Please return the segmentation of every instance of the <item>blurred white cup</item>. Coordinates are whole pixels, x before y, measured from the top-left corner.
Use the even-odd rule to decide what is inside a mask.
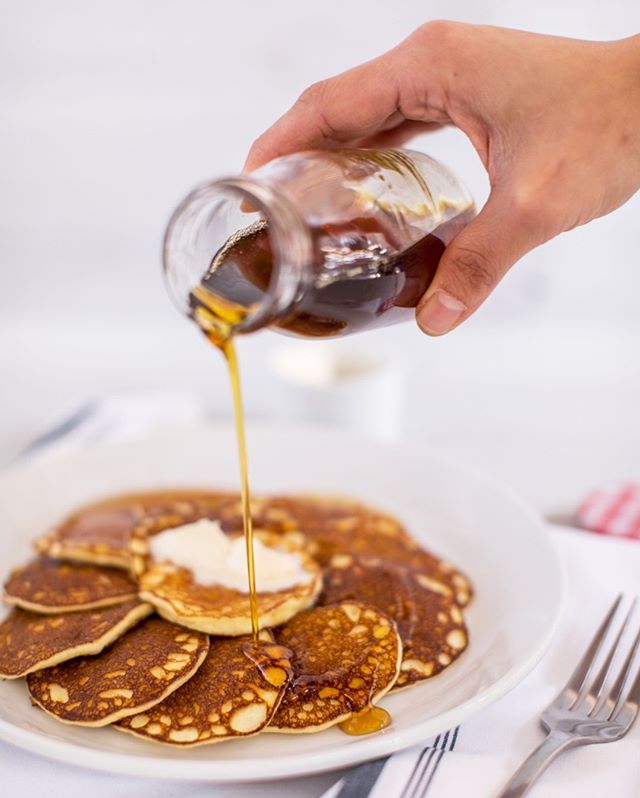
[[[405,371],[402,361],[380,351],[372,351],[371,347],[341,340],[331,341],[295,341],[280,346],[271,353],[268,364],[272,386],[270,415],[281,421],[323,423],[341,426],[370,437],[385,440],[395,440],[400,432],[405,395]]]

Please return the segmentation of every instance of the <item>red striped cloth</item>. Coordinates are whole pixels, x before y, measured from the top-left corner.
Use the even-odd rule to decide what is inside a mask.
[[[617,483],[594,491],[588,495],[577,510],[576,517],[579,526],[600,534],[609,534],[621,537],[632,538],[640,538],[640,483]]]

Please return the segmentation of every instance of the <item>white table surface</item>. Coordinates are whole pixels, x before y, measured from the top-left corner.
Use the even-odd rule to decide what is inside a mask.
[[[455,753],[448,753],[429,793],[430,798],[458,798],[460,768],[466,770],[476,798],[494,794],[526,755],[541,739],[537,716],[565,680],[611,599],[621,590],[634,594],[640,585],[640,542],[623,541],[556,527],[551,531],[568,576],[568,594],[560,627],[550,651],[529,677],[510,694],[462,725]],[[265,784],[224,786],[111,776],[50,761],[1,742],[0,747],[0,769],[3,795],[21,798],[41,793],[45,786],[48,798],[112,798],[115,794],[120,798],[197,798],[202,795],[224,798],[317,798],[340,776],[336,773]],[[567,753],[556,762],[544,777],[544,782],[531,794],[552,798],[569,795],[584,782],[583,796],[609,794],[618,798],[636,797],[640,789],[640,723],[622,741],[606,746],[579,749]],[[615,791],[610,793],[612,771],[616,774]],[[516,703],[521,709],[514,718],[513,708]]]

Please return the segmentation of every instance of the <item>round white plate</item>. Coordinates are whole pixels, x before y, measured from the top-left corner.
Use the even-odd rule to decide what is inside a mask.
[[[450,728],[508,692],[534,667],[549,645],[562,603],[563,583],[561,567],[540,520],[508,491],[473,471],[427,453],[358,440],[325,428],[250,427],[248,436],[252,484],[255,492],[324,492],[350,495],[398,515],[417,539],[468,572],[477,594],[467,613],[471,644],[459,660],[439,677],[382,700],[394,718],[391,727],[374,735],[352,738],[335,729],[312,735],[260,735],[250,739],[180,750],[139,740],[111,729],[90,729],[61,724],[30,704],[23,680],[0,682],[0,738],[48,757],[111,772],[159,777],[219,781],[246,781],[294,776],[338,768],[394,752]],[[237,487],[237,466],[233,431],[227,426],[203,426],[165,432],[133,443],[98,447],[61,459],[11,470],[0,476],[0,562],[6,571],[29,555],[30,541],[61,516],[81,503],[117,492],[168,486]]]

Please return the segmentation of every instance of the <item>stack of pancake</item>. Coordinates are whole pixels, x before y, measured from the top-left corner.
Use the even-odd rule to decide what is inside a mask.
[[[216,520],[228,536],[242,535],[241,505],[237,494],[174,490],[116,497],[79,509],[35,543],[37,557],[11,573],[4,586],[4,601],[13,608],[0,625],[0,679],[25,678],[32,702],[62,722],[90,726],[111,725],[145,739],[180,747],[216,742],[269,731],[286,733],[315,732],[343,722],[375,705],[388,691],[405,688],[432,677],[450,665],[467,646],[468,638],[462,611],[472,596],[469,581],[456,569],[420,547],[396,518],[344,498],[270,496],[253,500],[252,513],[255,533],[265,545],[297,554],[312,578],[303,585],[257,595],[261,629],[258,641],[251,639],[249,595],[221,585],[198,585],[189,569],[153,559],[149,542],[155,534],[205,518]]]

